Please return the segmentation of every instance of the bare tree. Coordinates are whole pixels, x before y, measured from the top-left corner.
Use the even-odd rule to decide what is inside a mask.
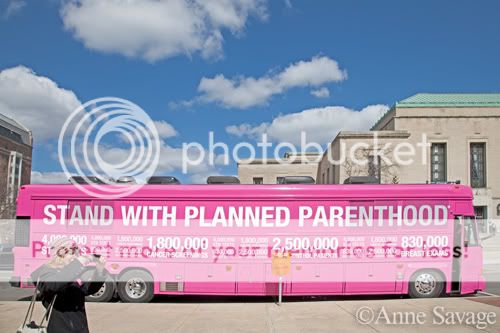
[[[363,147],[356,150],[353,154],[356,161],[348,159],[342,164],[347,177],[358,176],[373,176],[379,178],[381,183],[391,183],[395,184],[399,183],[399,179],[398,175],[399,171],[399,165],[393,161],[393,149],[389,147],[388,149],[380,150],[376,147],[370,146],[372,147]]]
[[[13,188],[9,186],[2,186],[0,189],[0,219],[10,219],[15,217],[16,207],[16,201],[18,190],[17,188]]]
[[[0,192],[0,244],[13,244],[14,242],[15,224],[16,206],[17,188],[13,189],[9,186],[2,186]]]

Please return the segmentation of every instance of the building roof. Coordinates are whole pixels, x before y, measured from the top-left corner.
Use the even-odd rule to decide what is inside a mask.
[[[383,139],[388,138],[407,138],[411,135],[408,131],[404,130],[390,130],[388,131],[343,131],[339,132],[336,138],[332,142],[337,138],[342,139],[352,139],[350,138],[359,139],[372,139],[375,135],[379,138]]]
[[[267,158],[262,158],[242,159],[237,162],[238,165],[263,164],[311,164],[318,163],[318,159],[322,156],[323,152],[285,152],[282,158],[275,158],[271,157]]]
[[[403,108],[412,107],[500,107],[500,93],[419,93],[396,103],[395,107],[405,107]]]
[[[6,116],[0,113],[0,135],[1,135],[10,139],[17,142],[31,146],[32,144],[32,136],[31,131],[13,119]]]
[[[397,102],[371,127],[371,130],[376,129],[389,114],[396,108],[421,108],[444,107],[500,107],[500,93],[419,93]]]

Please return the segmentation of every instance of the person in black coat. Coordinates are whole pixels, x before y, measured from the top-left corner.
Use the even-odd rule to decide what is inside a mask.
[[[85,306],[85,296],[91,295],[97,292],[102,286],[105,279],[104,258],[100,257],[96,264],[92,278],[88,281],[82,281],[79,279],[84,271],[88,270],[87,264],[91,261],[91,257],[80,255],[78,246],[70,238],[60,238],[53,243],[50,248],[51,260],[46,264],[42,266],[32,273],[32,277],[33,281],[37,281],[37,287],[42,304],[47,308],[56,296],[51,316],[47,328],[48,333],[70,332],[81,333],[89,332]]]

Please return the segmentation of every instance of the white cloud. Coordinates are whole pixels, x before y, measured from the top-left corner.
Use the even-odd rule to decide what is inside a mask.
[[[159,137],[163,139],[173,137],[178,135],[178,133],[173,126],[165,121],[161,120],[162,121],[154,121],[154,124],[157,130]]]
[[[252,78],[242,78],[235,80],[229,80],[220,74],[213,78],[202,78],[198,88],[201,93],[200,100],[208,102],[216,102],[221,104],[226,107],[240,108],[243,109],[258,105],[265,104],[272,95],[282,92],[282,90],[272,78],[263,77],[258,79]]]
[[[321,87],[321,88],[313,90],[311,92],[312,95],[318,98],[327,98],[330,96],[330,92],[328,88],[324,87]]]
[[[347,79],[347,72],[340,69],[338,63],[334,60],[325,56],[320,57],[314,57],[309,61],[300,61],[289,66],[280,74],[280,85],[284,87],[313,86],[318,86],[325,83],[341,81]]]
[[[225,128],[227,133],[230,134],[240,137],[246,136],[251,137],[259,137],[264,133],[266,132],[269,126],[269,123],[263,123],[257,126],[253,126],[249,124],[243,123],[245,124],[236,125],[232,125],[228,126]]]
[[[4,19],[7,19],[13,15],[18,12],[24,7],[26,6],[26,2],[23,0],[10,0],[6,8],[4,15],[3,14]]]
[[[31,183],[34,184],[65,184],[69,183],[67,178],[64,172],[48,172],[32,171],[31,174]]]
[[[314,57],[308,61],[300,61],[290,65],[281,72],[274,75],[267,75],[259,78],[247,77],[243,77],[228,79],[222,74],[217,75],[212,78],[203,77],[200,82],[198,88],[200,95],[197,99],[204,102],[215,102],[229,108],[238,108],[243,109],[259,105],[266,104],[273,95],[280,94],[291,88],[308,86],[315,87],[327,83],[343,81],[347,78],[347,71],[340,69],[336,60],[323,56],[321,57]]]
[[[301,112],[288,114],[279,116],[270,123],[266,122],[255,126],[248,124],[235,125],[226,127],[226,132],[241,137],[246,136],[252,138],[259,138],[263,133],[267,133],[269,139],[279,142],[289,142],[293,144],[300,144],[300,135],[301,131],[305,131],[307,138],[307,142],[315,142],[321,144],[325,144],[331,142],[340,130],[359,131],[368,130],[389,108],[384,105],[370,105],[358,111],[339,106],[330,106],[322,108],[317,108],[305,110]]]
[[[33,131],[35,142],[54,138],[58,136],[61,128],[69,114],[82,104],[72,91],[61,88],[53,81],[47,77],[39,76],[30,69],[23,66],[17,66],[17,67],[6,69],[0,72],[0,112],[14,119]]]
[[[131,57],[143,58],[149,61],[153,61],[182,54],[190,55],[198,52],[205,58],[216,58],[222,56],[222,45],[224,41],[222,31],[226,29],[236,36],[241,35],[250,16],[254,16],[263,20],[267,18],[267,5],[266,0],[74,0],[65,2],[61,9],[61,16],[66,29],[72,32],[75,38],[83,42],[87,48],[108,53],[116,53]]]

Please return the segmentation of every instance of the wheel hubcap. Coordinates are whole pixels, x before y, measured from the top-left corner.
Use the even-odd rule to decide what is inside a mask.
[[[423,273],[418,276],[415,281],[415,288],[418,293],[427,295],[432,293],[435,290],[436,286],[436,279],[431,274],[427,273]]]
[[[125,289],[126,292],[129,297],[134,299],[141,298],[146,293],[147,287],[147,286],[144,280],[140,278],[134,278],[129,280],[128,280],[126,284]]]

